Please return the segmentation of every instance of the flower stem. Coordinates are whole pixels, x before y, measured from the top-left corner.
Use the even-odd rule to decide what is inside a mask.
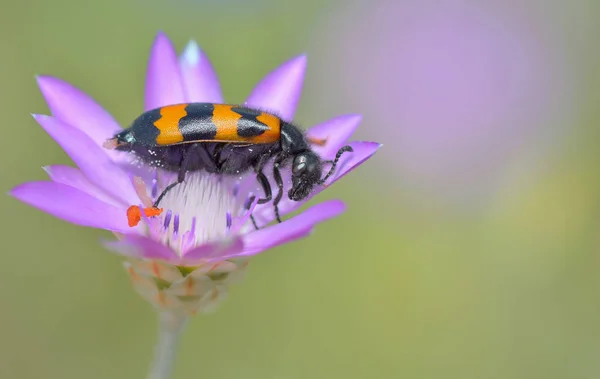
[[[169,379],[173,368],[173,364],[176,356],[176,350],[181,332],[187,321],[187,317],[169,312],[162,312],[159,314],[158,339],[155,349],[154,359],[149,373],[146,379]]]

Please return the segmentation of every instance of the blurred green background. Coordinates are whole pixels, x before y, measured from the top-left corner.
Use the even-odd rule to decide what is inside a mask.
[[[386,150],[318,198],[340,197],[350,205],[345,215],[320,226],[312,237],[262,254],[252,261],[245,282],[231,289],[230,297],[214,315],[194,317],[182,341],[174,378],[478,378],[535,378],[586,379],[600,376],[600,251],[600,180],[598,138],[600,87],[598,40],[600,29],[600,3],[591,0],[522,2],[511,5],[522,15],[540,15],[553,37],[549,46],[562,60],[569,83],[570,114],[559,126],[561,132],[532,169],[523,173],[519,169],[530,146],[510,156],[510,168],[495,176],[493,188],[475,208],[468,201],[434,195],[445,188],[413,186],[394,161],[398,141],[378,134],[380,128],[394,128],[375,121],[378,111],[360,100],[367,96],[377,103],[382,95],[355,88],[353,76],[339,74],[349,62],[333,53],[342,43],[352,48],[354,41],[331,20],[351,8],[351,2],[314,0],[301,2],[223,0],[115,1],[33,0],[0,2],[0,113],[4,122],[0,148],[2,166],[1,187],[6,191],[24,181],[46,179],[41,165],[69,163],[69,159],[28,114],[48,112],[33,75],[52,74],[73,83],[94,97],[125,126],[141,112],[144,76],[149,49],[157,30],[164,30],[180,51],[191,37],[206,51],[218,71],[227,101],[240,102],[264,74],[291,57],[306,51],[309,58],[307,79],[296,120],[306,126],[345,113],[364,113],[358,137],[382,141]],[[132,291],[119,257],[102,250],[97,240],[110,234],[70,225],[5,196],[0,201],[4,213],[0,221],[3,244],[0,271],[0,378],[144,378],[152,357],[156,320],[150,306]],[[345,24],[361,27],[360,11]],[[545,128],[539,128],[533,141],[545,139]],[[539,26],[523,16],[526,30]],[[362,7],[375,8],[379,2],[364,2]],[[392,46],[397,37],[391,31],[387,41]]]

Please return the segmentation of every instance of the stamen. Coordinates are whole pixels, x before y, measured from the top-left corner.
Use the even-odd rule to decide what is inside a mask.
[[[253,201],[254,203],[255,197],[251,193],[245,201],[244,206],[244,207],[247,211],[248,210],[251,208]]]
[[[172,211],[170,210],[168,210],[165,216],[164,223],[163,225],[165,230],[167,230],[169,227],[171,220],[172,215]]]
[[[127,209],[126,215],[127,213],[128,225],[131,227],[137,226],[142,217],[142,207],[133,205]],[[162,208],[156,208],[150,207],[148,208],[143,208],[143,212],[144,216],[148,217],[152,217],[157,216],[161,214],[163,210]]]
[[[237,196],[239,192],[240,187],[240,183],[236,181],[234,185],[232,193],[234,197],[238,197]]]
[[[195,234],[196,230],[196,217],[192,217],[192,223],[191,228],[189,231],[185,232],[181,240],[181,251],[184,252],[188,251],[189,249],[193,247],[196,236]]]
[[[219,183],[216,176],[210,176],[203,173],[188,173],[186,180],[166,195],[160,205],[166,210],[160,222],[161,234],[159,238],[182,256],[190,249],[200,245],[226,237],[237,227],[237,214],[243,212],[243,206],[247,193],[242,182],[237,199],[232,194],[235,182],[224,181]],[[251,198],[247,206],[252,206]],[[162,189],[159,183],[159,194]],[[158,177],[161,179],[161,172]]]
[[[258,199],[253,196],[250,197],[254,199],[250,204],[250,206],[246,208],[242,214],[234,219],[232,224],[232,228],[230,232],[237,233],[241,230],[241,228],[245,225],[249,218],[251,218],[254,210],[258,203]],[[254,218],[253,221],[254,224]]]
[[[141,217],[142,221],[144,221],[148,226],[149,224],[149,217],[144,213],[146,213],[144,207],[142,203],[141,205],[140,203],[139,208],[145,211],[141,212]]]
[[[155,170],[154,172],[154,176],[152,180],[152,185],[151,194],[153,199],[157,199],[156,198],[158,194],[158,170]]]
[[[178,212],[174,217],[174,221],[173,228],[174,228],[173,233],[175,235],[177,235],[179,231],[179,226],[180,220]]]
[[[133,227],[137,225],[141,219],[141,211],[139,206],[130,206],[127,210],[127,215],[128,223],[129,227]]]
[[[132,183],[134,187],[135,191],[139,198],[141,200],[144,207],[151,207],[153,203],[149,196],[148,197],[146,185],[141,177],[136,176],[132,178]]]
[[[195,234],[196,226],[197,217],[196,219],[195,215],[192,219],[192,223],[191,228],[190,230],[192,234]]]
[[[226,214],[226,223],[227,229],[230,229],[232,225],[233,220],[232,219],[232,215],[230,211],[229,210]]]

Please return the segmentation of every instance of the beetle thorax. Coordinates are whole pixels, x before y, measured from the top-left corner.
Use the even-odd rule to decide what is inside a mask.
[[[302,132],[295,126],[291,124],[287,123],[283,123],[281,130],[281,147],[283,152],[287,155],[295,155],[308,149],[308,145]]]

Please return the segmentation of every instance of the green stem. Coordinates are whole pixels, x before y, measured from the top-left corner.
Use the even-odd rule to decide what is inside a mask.
[[[187,321],[187,317],[168,312],[161,312],[159,315],[158,340],[155,349],[154,359],[149,373],[146,379],[168,379],[172,373],[174,360],[175,360],[177,347],[181,333]]]

